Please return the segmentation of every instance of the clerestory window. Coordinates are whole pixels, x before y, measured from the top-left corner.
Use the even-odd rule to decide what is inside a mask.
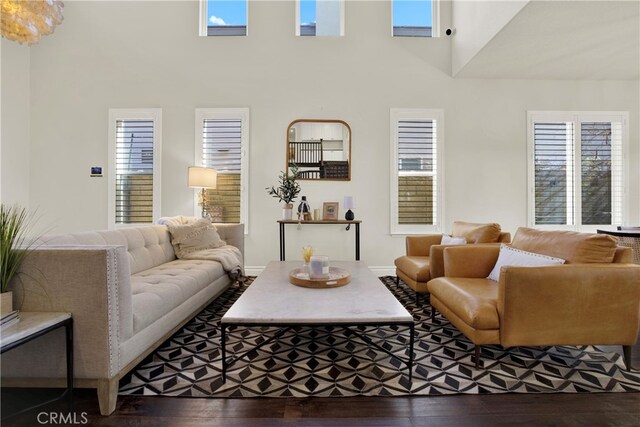
[[[296,36],[344,36],[344,0],[296,0]]]
[[[247,22],[248,0],[200,0],[200,36],[247,36]]]
[[[433,37],[437,36],[436,20],[438,5],[437,0],[392,0],[392,33],[394,37]]]

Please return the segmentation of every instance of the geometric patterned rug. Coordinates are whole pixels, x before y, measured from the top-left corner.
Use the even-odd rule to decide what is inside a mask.
[[[251,279],[242,287],[231,287],[120,381],[119,395],[151,395],[205,397],[281,397],[437,395],[450,394],[624,392],[640,392],[640,374],[638,370],[626,372],[620,353],[604,351],[595,346],[567,346],[503,348],[499,346],[482,346],[481,369],[475,369],[472,357],[474,346],[440,314],[431,322],[429,304],[423,301],[418,307],[415,303],[415,295],[403,282],[396,288],[394,276],[379,278],[415,318],[415,336],[413,381],[409,381],[406,365],[397,358],[368,345],[349,330],[337,327],[306,327],[292,328],[274,341],[238,360],[228,369],[226,384],[221,381],[220,318],[250,284]],[[406,357],[408,350],[408,329],[397,327],[370,327],[356,329],[398,357]],[[276,334],[280,328],[237,328],[230,329],[227,344],[227,357],[242,353]]]

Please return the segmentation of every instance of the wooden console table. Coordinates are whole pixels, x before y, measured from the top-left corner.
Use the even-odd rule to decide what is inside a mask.
[[[351,224],[355,225],[355,260],[360,261],[360,228],[361,220],[344,220],[310,221],[286,220],[278,220],[280,232],[279,234],[280,238],[280,261],[285,261],[285,226],[288,224],[319,225],[347,225],[346,230],[349,231]]]

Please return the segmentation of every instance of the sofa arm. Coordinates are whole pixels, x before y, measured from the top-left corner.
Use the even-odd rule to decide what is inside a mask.
[[[499,282],[498,305],[501,326],[500,335],[501,344],[506,347],[521,345],[557,345],[615,344],[632,345],[637,341],[639,328],[640,296],[640,266],[629,264],[569,264],[564,265],[541,267],[503,267]]]
[[[129,258],[125,246],[48,247],[44,246],[29,253],[21,266],[20,272],[11,285],[18,308],[23,311],[54,311],[71,313],[74,321],[74,362],[77,378],[111,378],[121,369],[119,351],[120,343],[131,337],[133,329],[132,298]],[[44,338],[33,342],[35,347],[17,349],[2,356],[3,373],[8,372],[13,376],[47,378],[64,377],[63,363],[57,367],[51,360],[64,361],[64,357],[58,358],[46,357],[47,353],[60,352],[64,354],[64,345],[58,340],[53,340],[52,348],[48,348]],[[42,362],[41,354],[45,355],[46,362]]]
[[[459,247],[459,245],[432,245],[430,251],[430,277],[431,279],[445,276],[444,257],[444,249],[452,247]],[[500,247],[500,243],[479,243],[473,245],[484,246],[496,246]],[[468,277],[466,276],[457,276],[460,277]],[[495,261],[492,263],[495,264]],[[493,265],[490,267],[493,268]]]
[[[494,267],[499,255],[500,246],[495,244],[474,244],[463,246],[450,246],[444,248],[444,275],[448,277],[481,278],[486,278]]]
[[[423,235],[421,236],[408,236],[405,238],[406,250],[406,256],[429,256],[431,246],[440,244],[442,239],[442,235]]]
[[[237,247],[244,256],[244,224],[215,223],[214,224],[222,240],[226,241],[229,245]]]

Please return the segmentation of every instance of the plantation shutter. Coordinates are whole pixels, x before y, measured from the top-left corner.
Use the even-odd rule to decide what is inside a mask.
[[[153,221],[153,178],[154,156],[154,120],[126,119],[128,120],[116,120],[116,164],[115,170],[116,178],[115,211],[115,224],[149,223]]]
[[[622,128],[622,122],[581,122],[581,174],[582,224],[588,225],[621,224],[622,198]]]
[[[569,122],[536,122],[534,126],[534,153],[535,175],[535,224],[573,224],[573,212],[574,206],[573,187],[574,142],[575,138],[573,123]]]
[[[623,163],[623,120],[617,116],[596,115],[582,116],[576,115],[573,121],[534,121],[534,126],[535,224],[544,225],[567,225],[588,226],[622,224],[624,184]]]
[[[207,198],[208,210],[214,222],[240,223],[241,183],[242,131],[242,119],[204,119],[202,131],[202,165],[216,169],[218,173],[217,182],[217,188],[207,190]]]
[[[437,157],[436,146],[436,120],[401,120],[397,121],[398,161],[398,224],[435,224],[437,202],[436,195]]]

